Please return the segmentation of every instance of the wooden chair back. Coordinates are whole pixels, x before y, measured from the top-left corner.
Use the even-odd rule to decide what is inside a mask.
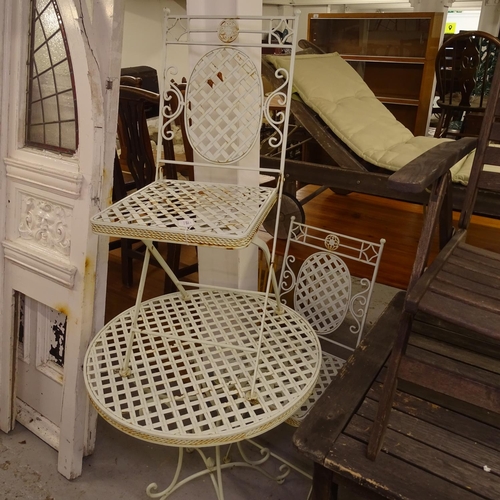
[[[440,116],[436,129],[435,137],[443,137],[451,133],[450,126],[452,121],[458,121],[463,122],[461,128],[455,134],[459,136],[478,136],[481,120],[480,116],[485,110],[500,46],[500,40],[492,35],[481,31],[468,31],[453,36],[444,42],[438,52],[435,63],[437,104],[441,110]]]
[[[125,161],[128,169],[134,180],[136,189],[140,189],[153,181],[156,176],[156,166],[151,143],[146,116],[146,111],[150,105],[158,105],[160,95],[140,88],[121,85],[119,99],[119,120],[118,135],[120,144],[126,149]]]

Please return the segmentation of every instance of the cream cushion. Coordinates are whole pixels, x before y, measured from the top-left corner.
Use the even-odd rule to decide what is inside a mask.
[[[393,171],[397,170],[436,145],[449,140],[430,137],[416,136],[396,119],[392,114],[376,97],[358,73],[337,53],[298,55],[295,60],[294,77],[294,89],[305,103],[316,112],[335,134],[341,140],[360,157],[372,164]],[[466,184],[472,161],[466,157],[451,169],[453,181]],[[290,60],[289,56],[266,56],[274,67],[289,69]]]

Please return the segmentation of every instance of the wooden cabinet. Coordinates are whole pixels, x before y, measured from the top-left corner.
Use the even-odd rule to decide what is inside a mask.
[[[425,135],[434,92],[434,64],[441,37],[443,21],[443,13],[393,13],[389,14],[375,13],[354,14],[309,14],[308,39],[328,52],[337,52],[355,68],[375,94],[397,118],[416,135]]]

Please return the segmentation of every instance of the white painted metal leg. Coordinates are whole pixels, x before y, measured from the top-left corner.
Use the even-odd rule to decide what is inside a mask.
[[[229,454],[231,448],[231,444],[221,460],[221,446],[215,446],[215,459],[206,455],[203,449],[197,448],[195,449],[202,459],[206,468],[179,481],[183,463],[184,449],[179,447],[179,452],[177,466],[172,480],[168,487],[158,493],[157,483],[151,483],[146,489],[147,496],[150,498],[164,500],[168,498],[171,494],[182,486],[193,480],[203,476],[209,474],[211,478],[217,500],[224,500],[224,495],[222,477],[222,470],[235,467],[244,467],[251,468],[261,473],[278,484],[282,484],[293,468],[310,479],[313,477],[297,467],[282,459],[278,456],[270,452],[268,448],[263,447],[254,442],[249,440],[251,444],[259,449],[261,458],[252,460],[244,450],[241,442],[237,442],[237,448],[240,454],[242,460],[237,462],[231,460]],[[267,471],[262,467],[271,457],[275,458],[283,463],[279,468],[281,474],[273,475]]]
[[[269,272],[272,281],[272,285],[276,299],[277,305],[276,311],[278,314],[282,312],[279,290],[278,286],[274,266],[274,262],[271,266],[271,254],[267,245],[264,241],[257,236],[255,236],[252,241],[263,253],[267,263]]]
[[[130,370],[129,366],[132,347],[137,329],[137,321],[141,305],[147,273],[150,257],[150,253],[148,249],[145,252],[139,285],[137,294],[133,319],[130,330],[130,336],[128,342],[127,348],[120,374],[123,377],[128,377],[130,374]]]
[[[176,287],[182,294],[185,299],[188,296],[185,289],[181,284],[179,280],[175,275],[171,268],[168,265],[161,254],[159,253],[157,249],[153,244],[151,240],[142,240],[143,242],[162,268],[172,281]]]

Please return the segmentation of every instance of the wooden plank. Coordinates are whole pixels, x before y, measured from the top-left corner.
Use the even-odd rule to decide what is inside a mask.
[[[479,180],[478,186],[482,189],[493,190],[491,191],[500,192],[500,176],[497,172],[483,171]],[[494,148],[497,149],[499,148]]]
[[[438,367],[410,357],[406,356],[401,361],[398,374],[399,378],[454,398],[498,413],[500,406],[500,388],[496,385],[491,385],[483,380],[477,380],[477,378],[468,378],[464,375],[459,375],[455,372]]]
[[[477,316],[483,312],[500,313],[500,305],[499,300],[495,297],[491,297],[488,291],[495,288],[482,286],[486,293],[479,293],[480,285],[477,285],[477,290],[474,283],[449,274],[443,277],[449,276],[450,280],[440,279],[442,273],[439,273],[436,279],[430,283],[429,290],[441,296],[451,298],[460,303],[471,305],[477,309]],[[460,286],[460,284],[469,286]],[[470,327],[473,328],[473,322]]]
[[[468,259],[472,260],[476,259],[480,259],[483,264],[493,268],[493,269],[497,269],[497,264],[500,264],[500,254],[487,250],[477,247],[471,245],[464,242],[457,251],[457,256],[458,256],[464,259]]]
[[[485,423],[456,411],[446,408],[403,391],[397,391],[394,400],[394,409],[403,412],[435,426],[445,429],[452,430],[455,434],[494,450],[500,453],[500,433],[498,427],[500,427],[500,420],[496,418],[497,427]],[[377,404],[382,390],[382,384],[379,382],[375,382],[366,396]]]
[[[497,359],[489,357],[473,351],[449,344],[449,343],[436,340],[425,336],[412,333],[409,343],[410,345],[436,353],[469,365],[489,371],[493,373],[500,374],[500,364]]]
[[[487,165],[500,165],[500,152],[498,148],[496,147],[488,147],[485,152],[484,156],[483,163]],[[494,124],[496,129],[496,134],[498,134],[499,129],[498,124]]]
[[[404,298],[404,292],[399,292],[392,300],[384,312],[366,336],[351,358],[347,361],[340,373],[331,383],[306,417],[294,435],[293,440],[299,450],[315,462],[322,463],[329,450],[355,410],[362,400],[390,352],[395,337],[397,325]]]
[[[466,328],[452,324],[441,319],[423,313],[419,313],[416,318],[411,329],[414,333],[421,334],[425,336],[446,341],[447,343],[459,346],[472,351],[483,354],[496,359],[500,359],[500,343],[488,337],[480,336]]]
[[[450,489],[445,496],[440,498],[453,498],[449,492],[454,486],[460,489],[472,491],[477,497],[496,500],[500,497],[500,477],[495,474],[489,473],[461,459],[420,442],[412,437],[420,422],[416,421],[407,431],[408,436],[390,429],[387,430],[383,450],[391,456],[398,460],[398,464],[405,462],[423,471],[428,476],[425,481],[430,486],[434,488],[443,487],[442,483]],[[365,442],[369,438],[372,422],[355,414],[341,437],[347,436]],[[425,495],[419,496],[418,489],[413,489],[412,479],[408,478],[408,485],[397,491],[401,494],[416,499],[426,498]],[[394,475],[395,471],[388,468],[385,473],[385,477]],[[428,439],[439,440],[440,434],[431,434]],[[461,452],[467,454],[468,448]],[[455,498],[462,498],[462,495]]]
[[[416,314],[418,310],[419,305],[422,298],[427,292],[429,285],[441,270],[446,261],[453,253],[455,248],[466,235],[466,233],[459,230],[454,235],[447,244],[440,252],[423,274],[419,276],[414,276],[418,279],[409,290],[407,295],[405,308],[409,313]],[[425,264],[427,260],[422,243],[422,236],[421,241],[418,246],[417,255],[420,261],[425,260],[419,263],[419,269]],[[412,279],[416,272],[417,263],[415,261],[412,273]],[[434,228],[427,228],[425,235],[429,239],[429,230]]]
[[[484,310],[478,311],[478,308],[432,292],[432,290],[424,295],[420,302],[420,309],[429,314],[435,315],[447,321],[456,323],[458,325],[467,328],[474,326],[474,331],[498,340],[500,340],[500,315]]]
[[[420,348],[414,345],[408,345],[407,350],[407,355],[413,359],[451,372],[457,376],[464,376],[485,384],[500,388],[500,374],[480,368],[471,364],[454,359],[452,349],[444,355],[425,349]],[[468,360],[473,361],[472,355]]]
[[[500,301],[500,282],[498,279],[498,287],[492,286],[489,277],[484,278],[482,275],[454,265],[448,262],[438,276],[435,284],[430,288],[443,294],[444,289],[440,288],[439,284],[456,289],[459,288],[468,291],[475,297],[475,300],[482,300],[482,297],[487,298],[491,298],[490,302],[496,310],[500,309],[500,304],[497,303]],[[480,283],[488,280],[490,284]],[[498,307],[494,306],[496,300]]]
[[[286,159],[285,172],[288,178],[306,184],[325,185],[336,189],[382,197],[390,199],[422,204],[428,200],[428,192],[413,193],[398,191],[388,186],[387,181],[390,172],[355,171],[337,166]],[[500,197],[495,193],[482,190],[477,198],[473,213],[490,217],[500,218]],[[453,193],[453,206],[456,211],[461,209],[465,196],[465,186],[453,183],[452,187]],[[280,159],[262,156],[260,159],[262,168],[278,168]]]
[[[478,496],[468,490],[430,475],[423,470],[386,453],[380,453],[374,462],[365,457],[366,443],[341,434],[325,461],[325,465],[334,472],[369,490],[375,491],[383,498],[394,500],[443,500],[447,499],[466,500],[480,500]]]
[[[388,427],[396,432],[401,433],[425,445],[458,458],[476,467],[483,468],[484,464],[492,468],[492,473],[498,476],[500,472],[500,453],[496,450],[465,437],[457,434],[452,426],[446,428],[441,425],[434,425],[411,415],[406,410],[400,411],[393,409]],[[377,403],[367,397],[357,412],[358,416],[371,421],[375,419],[377,408]],[[475,425],[474,421],[470,420],[471,426]],[[349,427],[345,430],[348,434]]]

